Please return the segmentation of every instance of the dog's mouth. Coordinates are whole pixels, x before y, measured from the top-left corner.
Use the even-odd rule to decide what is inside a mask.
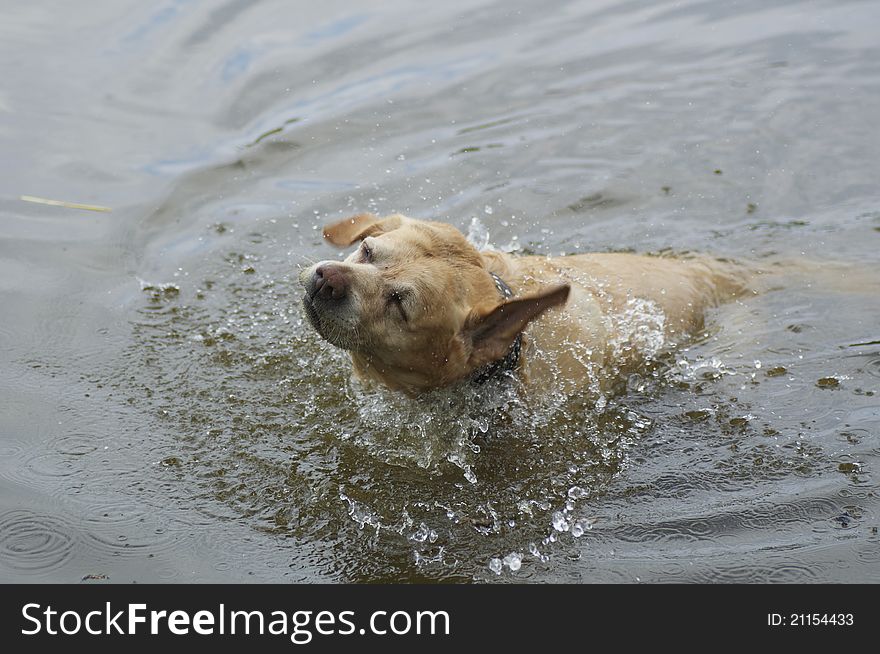
[[[343,349],[354,349],[356,344],[351,327],[343,324],[330,313],[320,310],[315,298],[306,293],[302,297],[302,303],[305,314],[309,322],[322,338],[334,345]]]

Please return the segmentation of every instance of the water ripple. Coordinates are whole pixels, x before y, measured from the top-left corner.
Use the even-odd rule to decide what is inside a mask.
[[[63,521],[56,518],[23,510],[12,510],[0,515],[0,565],[19,570],[33,572],[47,572],[61,567],[72,557],[76,544],[76,538],[70,526]]]

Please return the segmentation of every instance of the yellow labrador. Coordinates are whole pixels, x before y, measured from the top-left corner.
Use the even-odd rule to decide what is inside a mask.
[[[679,343],[701,328],[705,309],[743,290],[742,278],[731,265],[700,257],[686,260],[628,254],[588,254],[557,257],[515,256],[493,251],[478,251],[457,229],[444,223],[423,221],[396,214],[384,217],[364,213],[325,227],[323,237],[336,246],[349,246],[360,240],[360,247],[343,261],[321,261],[302,272],[303,305],[309,321],[325,340],[349,351],[356,375],[411,394],[468,380],[479,383],[498,375],[518,375],[528,387],[595,388]]]

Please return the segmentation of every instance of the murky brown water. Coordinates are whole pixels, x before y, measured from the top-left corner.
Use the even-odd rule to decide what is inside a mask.
[[[880,504],[875,473],[880,457],[880,46],[877,2],[581,2],[313,3],[175,1],[5,4],[0,29],[0,363],[0,581],[74,581],[101,574],[113,581],[880,581]],[[319,341],[300,315],[297,265],[335,255],[320,239],[321,224],[362,209],[442,218],[499,246],[555,254],[592,250],[696,251],[758,262],[824,261],[804,274],[779,275],[768,293],[714,310],[704,338],[598,405],[572,397],[529,407],[503,387],[409,399],[360,389],[348,379],[346,356]],[[108,206],[107,214],[24,202],[21,194]]]

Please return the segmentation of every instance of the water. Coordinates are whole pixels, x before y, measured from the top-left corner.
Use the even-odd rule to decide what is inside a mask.
[[[699,581],[880,581],[876,467],[880,458],[880,207],[877,117],[880,113],[880,7],[874,2],[586,2],[310,3],[175,1],[5,4],[0,29],[0,272],[0,578],[4,581],[346,581],[611,582]],[[365,210],[441,218],[500,250],[555,254],[589,251],[703,252],[788,272],[791,262],[811,262],[805,272],[774,275],[761,295],[717,308],[693,345],[629,378],[623,392],[594,399],[560,397],[529,404],[503,385],[408,399],[360,388],[348,378],[346,356],[318,340],[299,313],[298,265],[336,255],[319,238],[322,224]],[[109,214],[26,202],[21,194],[106,206]],[[633,335],[650,337],[650,325],[634,326]]]

